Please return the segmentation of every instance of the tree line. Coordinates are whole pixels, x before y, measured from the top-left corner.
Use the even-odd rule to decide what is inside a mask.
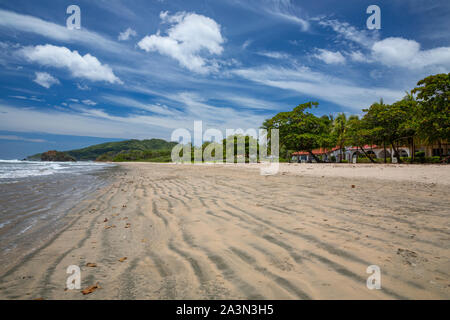
[[[412,152],[409,161],[414,162],[416,155],[416,145],[438,145],[439,159],[443,159],[442,144],[450,142],[450,73],[427,76],[418,82],[416,87],[406,94],[404,98],[391,104],[384,103],[382,99],[363,110],[363,116],[353,115],[349,116],[345,114],[317,116],[308,110],[319,107],[317,102],[309,102],[298,105],[291,111],[278,113],[273,117],[264,121],[262,129],[279,129],[280,147],[287,159],[295,151],[306,151],[318,162],[322,161],[312,150],[322,148],[328,149],[338,146],[342,153],[345,146],[356,146],[371,162],[375,162],[374,157],[363,148],[366,145],[375,145],[393,148],[393,156],[397,158],[398,162],[402,162],[398,147],[403,146],[408,146]]]

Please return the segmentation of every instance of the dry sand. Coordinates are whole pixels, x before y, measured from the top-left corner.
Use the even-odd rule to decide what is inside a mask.
[[[256,166],[134,164],[123,164],[114,182],[70,213],[70,223],[50,242],[17,263],[0,267],[0,299],[321,299],[450,299],[450,166],[322,165],[316,164],[282,165],[280,174],[273,176],[261,176]],[[65,290],[67,277],[66,270],[69,265],[81,266],[82,289],[98,283],[100,288],[85,296],[78,290]],[[369,290],[366,286],[366,267],[374,264],[381,268],[381,290]],[[96,267],[87,267],[86,263],[95,263]]]

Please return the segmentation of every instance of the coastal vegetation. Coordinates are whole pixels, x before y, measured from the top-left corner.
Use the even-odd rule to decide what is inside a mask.
[[[308,110],[319,107],[317,102],[310,102],[299,105],[289,112],[281,112],[271,118],[264,121],[262,127],[268,130],[273,129],[279,129],[280,139],[280,147],[285,149],[288,154],[299,150],[308,152],[317,162],[321,162],[321,158],[314,154],[312,150],[320,148],[329,149],[339,146],[341,153],[344,146],[352,145],[359,148],[362,154],[361,158],[373,163],[381,161],[379,159],[375,159],[363,149],[365,145],[378,145],[392,148],[399,163],[406,161],[411,162],[439,162],[443,157],[441,145],[450,141],[450,74],[436,74],[419,81],[416,88],[406,94],[404,98],[391,104],[384,103],[382,99],[363,111],[362,117],[341,113],[336,116],[331,115],[317,116]],[[420,153],[414,152],[417,144],[438,144],[439,155],[432,158],[426,158]],[[398,146],[409,146],[413,151],[410,158],[402,158],[398,150]],[[386,157],[383,161],[387,161]]]
[[[178,143],[172,142],[168,142],[162,139],[134,140],[128,140],[115,142],[111,142],[90,146],[85,148],[67,151],[63,153],[77,161],[97,160],[98,161],[142,161],[165,162],[171,161],[171,149]],[[27,160],[43,160],[42,157],[45,153],[27,157]],[[72,161],[70,160],[60,160],[63,161]]]
[[[55,161],[62,162],[75,161],[77,160],[73,157],[64,152],[59,152],[55,150],[51,150],[43,153],[40,155],[40,160],[43,161]]]
[[[362,116],[354,115],[348,116],[344,113],[318,116],[310,111],[319,107],[317,102],[309,102],[298,105],[291,111],[278,113],[273,117],[264,121],[261,128],[268,130],[270,144],[270,129],[279,129],[280,156],[279,160],[283,162],[291,158],[292,152],[307,151],[316,162],[322,162],[322,158],[312,152],[316,149],[325,149],[338,148],[342,154],[345,146],[351,145],[361,151],[358,162],[389,162],[390,158],[378,159],[367,153],[364,146],[376,145],[391,149],[398,162],[439,163],[443,157],[441,144],[450,142],[450,74],[436,74],[420,80],[415,88],[405,94],[404,98],[391,104],[387,104],[381,99],[362,111]],[[171,162],[171,151],[178,143],[157,139],[148,140],[128,140],[100,144],[80,149],[63,152],[52,151],[28,157],[27,160],[59,161],[88,160],[121,162],[128,161]],[[213,142],[204,142],[202,146],[189,146],[191,151],[191,161],[217,161],[216,152],[221,152],[223,161],[232,157],[234,162],[252,162],[260,159],[251,159],[252,154],[260,154],[250,149],[259,150],[258,141],[247,135],[233,135],[223,139],[221,143]],[[415,151],[415,146],[421,144],[438,144],[439,155],[427,158],[423,153]],[[412,151],[410,157],[402,157],[398,150],[400,146],[408,146]],[[245,141],[243,149],[241,145],[238,141]],[[180,158],[183,154],[183,150],[179,151]]]

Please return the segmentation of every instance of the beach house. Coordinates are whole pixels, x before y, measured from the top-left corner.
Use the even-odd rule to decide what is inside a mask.
[[[386,149],[382,146],[374,145],[366,145],[361,148],[356,146],[346,146],[341,149],[339,146],[329,149],[324,148],[314,149],[311,153],[307,151],[299,151],[292,153],[291,161],[298,162],[315,162],[315,156],[325,162],[340,162],[344,160],[351,162],[354,157],[367,156],[380,159],[391,158],[395,153],[392,146],[387,146]],[[420,145],[415,147],[415,152],[423,151],[426,157],[440,156],[439,154],[446,156],[450,154],[450,145],[446,143],[441,143],[440,150],[438,144],[430,145]],[[402,157],[411,157],[411,148],[407,146],[401,146],[396,148],[401,158]]]

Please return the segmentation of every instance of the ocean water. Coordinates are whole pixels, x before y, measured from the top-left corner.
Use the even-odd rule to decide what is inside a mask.
[[[90,196],[97,190],[108,184],[111,180],[113,170],[117,169],[115,165],[102,163],[88,162],[44,162],[9,160],[0,160],[0,271],[26,254],[31,252],[41,245],[67,224],[66,216],[72,208]]]
[[[91,162],[48,162],[32,161],[10,160],[0,160],[0,183],[9,183],[15,179],[18,179],[30,177],[46,176],[65,173],[80,174],[103,169],[111,166],[110,164]]]

